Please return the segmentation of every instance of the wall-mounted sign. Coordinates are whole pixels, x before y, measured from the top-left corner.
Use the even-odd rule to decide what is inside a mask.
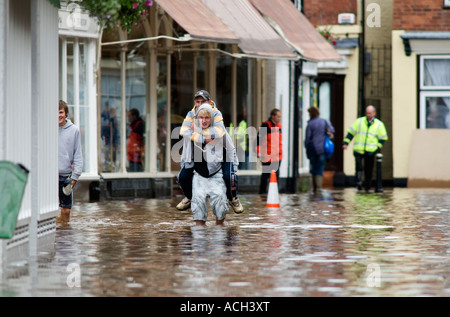
[[[354,24],[355,22],[355,14],[351,13],[341,13],[339,14],[338,15],[338,24]]]

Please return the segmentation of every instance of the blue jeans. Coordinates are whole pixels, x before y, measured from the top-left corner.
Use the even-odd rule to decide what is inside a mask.
[[[63,192],[63,188],[65,180],[69,177],[66,176],[59,176],[59,206],[62,208],[71,209],[73,204],[73,192],[68,196],[66,196]]]
[[[326,160],[326,155],[324,152],[323,154],[315,155],[310,158],[310,173],[313,175],[323,175],[324,167]]]
[[[222,168],[223,178],[225,182],[226,188],[226,192],[228,200],[232,201],[231,200],[238,196],[238,177],[234,171],[233,162],[222,162]],[[184,194],[188,199],[192,199],[192,183],[194,168],[189,168],[187,169],[183,167],[180,171],[177,177],[178,183]]]

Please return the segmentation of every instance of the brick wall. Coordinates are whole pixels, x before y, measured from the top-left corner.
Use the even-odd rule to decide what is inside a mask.
[[[303,5],[304,5],[303,10],[305,15],[308,19],[314,26],[321,25],[334,25],[338,24],[337,18],[339,13],[353,13],[357,16],[357,0],[338,0],[340,1],[332,0],[304,0]]]
[[[402,30],[429,31],[446,31],[450,30],[450,9],[443,9],[444,0],[394,0],[394,10],[393,29]]]

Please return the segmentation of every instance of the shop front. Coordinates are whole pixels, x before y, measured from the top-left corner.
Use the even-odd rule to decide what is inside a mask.
[[[268,1],[253,1],[225,2],[189,0],[176,5],[170,0],[159,0],[154,2],[143,22],[128,33],[119,28],[100,30],[86,12],[60,9],[60,96],[68,102],[75,123],[81,127],[85,164],[78,192],[79,199],[109,199],[171,197],[177,189],[176,178],[180,168],[181,146],[179,131],[182,121],[193,106],[193,96],[198,89],[207,89],[223,116],[224,123],[235,140],[239,162],[239,186],[241,191],[251,191],[258,187],[262,167],[256,156],[256,136],[262,121],[266,121],[272,108],[282,110],[283,138],[285,153],[280,169],[280,191],[295,191],[298,163],[298,133],[302,126],[298,122],[298,101],[294,88],[302,62],[314,58],[314,62],[341,58],[309,23],[305,30],[306,18],[288,1],[280,7],[286,13],[295,10],[284,17],[302,26],[301,37],[273,9]],[[305,72],[307,79],[313,78]]]
[[[184,118],[193,105],[193,96],[198,89],[207,89],[222,114],[225,126],[235,139],[243,137],[236,145],[240,162],[239,171],[242,188],[259,184],[260,166],[255,154],[257,129],[266,118],[265,112],[270,111],[266,105],[265,73],[266,59],[279,59],[296,60],[297,56],[247,1],[242,2],[238,9],[234,3],[226,4],[215,2],[198,3],[212,26],[206,30],[193,19],[177,10],[170,1],[161,1],[151,8],[149,16],[140,27],[127,34],[120,30],[108,30],[103,33],[101,46],[100,91],[99,103],[101,116],[100,151],[99,172],[101,176],[100,190],[106,199],[116,199],[130,197],[170,197],[177,188],[175,181],[180,168],[181,141],[179,137],[179,129]],[[136,129],[132,121],[140,123],[140,142],[135,155],[131,153],[130,137]],[[193,10],[187,2],[184,10]],[[237,19],[239,23],[232,26],[232,19]],[[137,113],[137,117],[131,118],[131,112]],[[279,41],[277,46],[272,45],[274,40]]]
[[[81,134],[81,139],[83,158],[83,172],[77,187],[77,198],[82,199],[89,199],[89,187],[92,182],[98,182],[99,178],[97,158],[98,157],[97,138],[97,84],[96,77],[98,73],[97,60],[97,53],[98,43],[101,35],[101,31],[96,19],[90,17],[88,12],[84,11],[75,3],[70,3],[62,6],[59,12],[59,26],[58,30],[59,36],[59,99],[66,101],[69,107],[69,116],[72,122],[79,127]]]

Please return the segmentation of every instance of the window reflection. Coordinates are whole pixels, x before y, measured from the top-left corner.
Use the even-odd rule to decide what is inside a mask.
[[[119,47],[111,47],[102,50],[101,72],[101,163],[103,172],[144,172],[146,167],[145,144],[146,133],[145,124],[147,111],[146,98],[146,87],[147,49],[140,43],[134,46],[130,46],[126,53],[122,55]],[[122,87],[122,67],[125,67],[125,83]],[[121,100],[125,101],[123,106]]]
[[[158,57],[158,69],[157,92],[157,122],[158,126],[157,133],[158,138],[157,161],[157,171],[167,171],[166,160],[166,149],[167,145],[166,143],[168,131],[167,130],[167,121],[168,123],[167,108],[168,110],[167,103],[167,61],[165,56]]]
[[[179,53],[173,54],[171,57],[171,93],[171,132],[176,128],[181,126],[184,119],[188,112],[192,109],[194,104],[193,99],[195,93],[194,88],[195,83],[193,83],[194,73],[194,64],[195,55],[191,52],[182,52],[182,58],[180,59]],[[171,159],[171,171],[180,171],[180,163],[172,158]],[[172,149],[179,140],[178,133],[174,133],[174,138],[171,138],[171,147]],[[181,154],[181,148],[178,153]]]
[[[450,97],[426,97],[426,128],[437,129],[450,129]]]
[[[239,163],[239,170],[249,170],[256,169],[256,155],[254,150],[255,146],[253,137],[247,133],[247,128],[258,127],[256,120],[256,114],[252,105],[252,71],[251,62],[245,59],[237,60],[237,110],[237,126],[235,130],[236,136],[236,147]]]
[[[121,139],[120,135],[121,117],[121,89],[120,66],[120,58],[118,53],[114,52],[112,54],[104,53],[102,57],[101,82],[101,158],[102,170],[105,172],[119,172],[121,169],[121,148],[120,143]]]
[[[148,51],[141,46],[137,46],[127,54],[126,69],[126,105],[128,125],[127,126],[127,171],[132,172],[143,172],[146,166],[145,145],[145,133],[146,101],[146,52]]]
[[[60,87],[60,98],[67,102],[69,109],[69,119],[80,128],[83,159],[83,172],[92,172],[90,163],[92,158],[89,151],[92,140],[92,136],[96,132],[89,129],[90,111],[89,107],[96,105],[89,105],[88,95],[87,71],[89,64],[93,62],[94,56],[89,54],[88,46],[90,40],[68,37],[60,39],[60,73],[59,75],[61,84]]]

